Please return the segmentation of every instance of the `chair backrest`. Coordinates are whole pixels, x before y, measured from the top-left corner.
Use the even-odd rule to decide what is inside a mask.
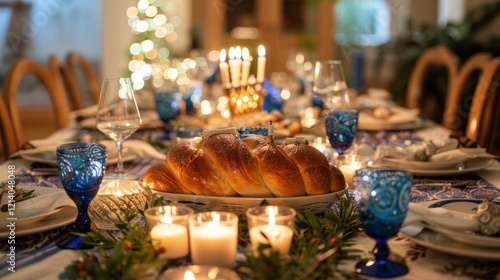
[[[457,78],[458,74],[459,61],[451,51],[446,46],[437,46],[424,51],[417,61],[415,66],[412,71],[407,92],[406,102],[406,106],[410,108],[420,108],[420,101],[422,97],[423,83],[426,72],[430,66],[445,66],[448,74],[448,89],[446,95],[446,99],[449,99],[451,93],[451,89]]]
[[[3,95],[15,133],[15,137],[17,146],[17,150],[21,148],[25,141],[17,99],[18,92],[18,88],[22,79],[26,76],[31,75],[39,79],[46,88],[51,98],[57,128],[65,127],[69,122],[69,109],[58,67],[60,63],[56,57],[50,57],[48,69],[34,61],[27,59],[20,59],[16,60],[6,75],[3,87]]]
[[[495,96],[500,89],[500,58],[494,58],[485,66],[475,91],[472,102],[466,130],[466,137],[472,140],[478,141],[481,145],[481,140],[488,138],[491,131],[493,119],[499,108],[493,108],[486,103],[494,100]]]
[[[453,85],[452,83],[452,92],[448,98],[443,121],[444,126],[452,130],[458,130],[462,127],[462,121],[467,119],[469,112],[461,109],[471,109],[469,108],[461,108],[461,101],[463,96],[464,90],[472,75],[476,71],[482,71],[492,57],[490,53],[478,53],[471,56],[461,67],[457,79]]]
[[[18,149],[16,140],[15,136],[15,132],[13,127],[9,113],[5,104],[2,98],[0,98],[0,129],[2,144],[2,152],[4,156],[4,159],[7,159],[9,155],[17,151]]]
[[[80,82],[78,73],[80,68],[86,79],[86,83],[90,94],[90,99],[92,104],[97,104],[99,100],[100,89],[97,76],[90,62],[86,57],[79,53],[71,52],[66,57],[66,63],[61,66],[61,71],[72,107],[73,110],[83,109],[85,106],[84,96],[85,96],[82,83]]]

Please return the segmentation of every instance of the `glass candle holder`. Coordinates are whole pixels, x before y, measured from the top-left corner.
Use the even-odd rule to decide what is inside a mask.
[[[189,227],[189,241],[192,263],[196,265],[212,265],[231,268],[235,265],[236,254],[237,250],[238,230],[238,219],[237,215],[227,212],[203,212],[190,216],[188,221]]]
[[[348,154],[350,155],[341,155],[337,157],[336,162],[337,168],[344,174],[345,180],[349,187],[348,188],[350,192],[355,190],[353,183],[353,179],[356,171],[363,168],[367,167],[369,159],[368,157],[359,155],[354,155]]]
[[[90,204],[88,210],[89,215],[93,223],[100,229],[113,230],[117,229],[116,224],[124,222],[129,214],[137,214],[145,209],[147,203],[152,197],[152,193],[150,189],[144,186],[142,182],[135,180],[118,179],[120,180],[103,180],[97,195]],[[133,224],[137,223],[141,218],[139,214],[135,219],[130,222]]]
[[[145,211],[145,216],[147,224],[149,228],[153,246],[161,252],[160,256],[169,259],[175,259],[185,257],[189,254],[188,229],[188,216],[194,213],[193,209],[183,205],[170,205],[168,206],[161,206],[150,208]]]
[[[282,255],[287,255],[289,251],[292,242],[293,234],[294,220],[297,212],[292,208],[283,206],[260,206],[258,207],[252,207],[247,210],[246,214],[252,250],[254,253],[258,253],[258,247],[262,244],[269,244],[273,250],[277,251]]]
[[[235,272],[229,269],[215,266],[201,265],[192,265],[183,267],[168,269],[157,279],[162,280],[186,280],[190,279],[203,280],[223,279],[232,280],[238,280],[240,279],[239,275]]]

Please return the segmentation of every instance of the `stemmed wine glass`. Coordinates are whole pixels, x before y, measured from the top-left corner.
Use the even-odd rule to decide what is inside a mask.
[[[339,155],[342,155],[352,144],[355,138],[357,132],[358,122],[358,111],[350,109],[333,109],[335,110],[328,111],[325,120],[325,127],[327,136],[329,140],[331,146],[336,150]]]
[[[75,203],[78,209],[78,215],[75,223],[78,233],[90,232],[90,221],[87,210],[90,203],[97,194],[105,172],[106,162],[106,148],[103,144],[81,142],[64,144],[57,147],[57,163],[59,171],[59,175],[65,190],[68,195]],[[92,247],[83,243],[81,235],[69,234],[58,240],[57,245],[62,248],[71,249],[86,249]]]
[[[377,277],[382,277],[386,278],[399,276],[408,273],[408,268],[404,263],[400,263],[389,258],[390,252],[387,242],[389,238],[395,236],[399,231],[407,212],[410,199],[410,191],[412,184],[412,175],[410,172],[397,169],[371,168],[357,170],[354,180],[354,184],[357,190],[354,196],[358,206],[359,214],[359,218],[367,235],[377,240],[373,251],[375,258],[364,259],[356,264],[356,272],[362,274]]]
[[[325,109],[330,110],[340,108],[348,108],[350,101],[342,63],[338,60],[328,60],[324,61],[317,61],[314,70],[313,92],[323,100]]]
[[[105,78],[102,85],[96,118],[97,128],[106,135],[115,141],[118,151],[117,167],[114,174],[106,174],[106,178],[123,179],[136,179],[136,176],[125,173],[123,165],[122,150],[123,142],[141,126],[142,122],[132,86],[129,78]]]

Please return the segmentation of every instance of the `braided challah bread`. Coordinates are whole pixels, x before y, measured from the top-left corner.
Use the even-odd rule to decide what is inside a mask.
[[[267,197],[285,197],[324,194],[345,189],[345,180],[343,175],[337,168],[330,164],[324,155],[302,138],[289,138],[281,145],[275,144],[273,136],[265,136],[253,135],[240,140],[234,134],[223,131],[210,134],[206,134],[203,139],[179,143],[170,149],[166,156],[166,160],[150,168],[143,177],[143,182],[153,190],[174,193],[220,196]]]

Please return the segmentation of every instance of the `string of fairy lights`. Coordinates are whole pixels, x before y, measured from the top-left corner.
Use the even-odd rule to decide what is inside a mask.
[[[180,85],[190,83],[190,79],[194,73],[207,66],[208,63],[207,58],[213,57],[214,61],[218,59],[219,53],[210,54],[206,57],[186,58],[180,58],[173,54],[169,48],[169,44],[174,43],[178,37],[178,30],[183,21],[177,14],[177,6],[174,1],[166,0],[139,0],[135,6],[130,6],[127,10],[128,23],[134,34],[134,39],[129,48],[131,59],[128,64],[128,68],[133,86],[135,90],[139,90],[148,85],[146,83],[156,88],[162,87],[167,80],[174,81]]]

